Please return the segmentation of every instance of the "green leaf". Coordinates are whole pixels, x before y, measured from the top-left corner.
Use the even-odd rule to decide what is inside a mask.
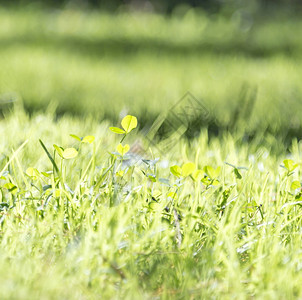
[[[245,209],[247,213],[252,214],[250,213],[255,213],[256,209],[257,211],[258,205],[255,200],[253,200],[251,201],[244,206],[244,210]]]
[[[117,150],[121,156],[125,156],[123,155],[125,154],[129,151],[130,147],[127,143],[125,146],[122,146],[122,144],[120,144],[117,146]]]
[[[215,171],[215,177],[216,179],[219,175],[221,170],[221,167],[217,167]]]
[[[181,175],[185,177],[186,177],[192,174],[195,169],[196,168],[194,163],[190,162],[183,164],[181,171]]]
[[[81,142],[81,138],[76,135],[72,134],[70,134],[71,137]]]
[[[234,173],[237,179],[242,179],[242,175],[241,174],[237,168],[234,168]]]
[[[58,189],[57,189],[53,192],[53,196],[57,198],[59,198],[61,194],[61,191]]]
[[[35,168],[29,167],[28,169],[27,167],[26,174],[33,179],[36,179],[39,174],[39,171]]]
[[[205,177],[201,179],[201,181],[203,184],[207,186],[211,184],[211,181],[209,177]]]
[[[116,176],[123,177],[124,173],[124,170],[121,170],[116,172]]]
[[[215,169],[213,167],[209,166],[205,166],[204,169],[205,173],[211,178],[214,178]]]
[[[48,184],[47,185],[43,185],[42,189],[44,190],[42,191],[45,191],[52,188],[52,185]]]
[[[125,116],[121,122],[121,124],[123,128],[127,134],[131,132],[131,131],[137,127],[137,118],[133,116],[129,115]]]
[[[5,184],[4,183],[3,188],[4,188],[8,190],[10,192],[15,193],[17,188],[17,186],[10,182],[9,182]]]
[[[147,175],[149,180],[153,181],[151,182],[156,182],[156,176],[152,174],[148,175]]]
[[[169,198],[176,200],[178,199],[178,196],[176,192],[171,192],[166,196]]]
[[[218,186],[219,185],[219,181],[216,179],[214,180],[213,180],[211,184],[214,186]]]
[[[169,181],[169,179],[163,178],[158,178],[158,182],[159,182],[165,185],[170,186]]]
[[[221,168],[219,167],[215,169],[213,167],[209,166],[205,166],[204,169],[204,170],[208,176],[212,179],[213,179],[217,178],[220,172]]]
[[[64,149],[63,148],[58,146],[54,144],[53,146],[59,155],[59,156],[63,157],[63,153]]]
[[[50,178],[52,173],[52,171],[47,171],[49,172],[42,172],[40,173],[46,177]]]
[[[180,177],[181,175],[181,168],[177,165],[175,165],[171,167],[170,168],[171,173],[177,177]]]
[[[291,185],[291,189],[295,190],[301,188],[301,183],[298,181],[293,181]]]
[[[90,144],[94,142],[95,138],[94,136],[85,136],[82,141],[82,143],[89,143]]]
[[[78,151],[74,148],[68,148],[64,150],[63,153],[63,158],[66,159],[71,159],[75,158],[78,154]]]
[[[298,164],[295,164],[293,160],[289,159],[287,159],[283,161],[285,168],[290,172],[291,172],[296,168],[298,167]]]
[[[195,170],[192,174],[193,179],[196,181],[200,181],[204,176],[204,172],[201,170]]]
[[[124,130],[117,127],[110,127],[109,129],[113,132],[117,134],[125,134],[126,132]]]
[[[148,206],[149,208],[155,211],[161,211],[162,207],[161,204],[155,201],[153,201],[149,203]]]
[[[4,211],[2,210],[7,209],[9,208],[9,204],[5,202],[1,202],[0,205],[0,211]]]

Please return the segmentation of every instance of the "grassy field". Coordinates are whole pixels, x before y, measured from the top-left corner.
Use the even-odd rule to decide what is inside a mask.
[[[249,113],[250,120],[243,117],[245,128],[251,131],[269,129],[271,133],[286,134],[290,131],[297,135],[301,128],[301,111],[302,43],[300,37],[302,33],[302,23],[300,18],[271,17],[259,18],[252,15],[245,19],[238,12],[229,17],[215,15],[209,16],[199,11],[189,11],[181,17],[175,14],[170,17],[148,14],[127,14],[122,12],[115,15],[102,13],[68,10],[38,11],[1,9],[0,14],[0,96],[3,101],[22,99],[25,107],[29,111],[45,110],[51,101],[58,104],[57,114],[68,113],[82,115],[93,114],[101,121],[104,117],[115,122],[121,110],[128,110],[141,118],[141,124],[145,124],[155,119],[159,112],[168,109],[188,91],[204,102],[212,117],[204,122],[206,126],[211,123],[220,128],[226,128],[234,118],[243,101],[250,97],[254,98],[254,107]]]
[[[0,120],[0,275],[0,299],[259,299],[302,299],[301,251],[302,197],[301,181],[302,153],[301,135],[302,79],[302,21],[298,18],[257,18],[252,15],[244,18],[238,12],[230,16],[207,15],[203,12],[190,10],[183,17],[176,14],[168,17],[158,15],[120,12],[114,15],[93,12],[70,10],[37,11],[0,9],[0,95],[2,116]],[[202,112],[189,105],[195,97],[203,106]],[[187,91],[191,91],[179,106],[175,105]]]
[[[17,109],[1,122],[1,210],[0,261],[1,299],[230,299],[296,299],[302,297],[301,280],[301,177],[301,144],[293,140],[290,153],[278,155],[270,148],[260,144],[243,142],[241,138],[229,134],[209,140],[205,130],[189,144],[185,139],[175,143],[173,152],[155,156],[155,148],[144,148],[144,137],[134,128],[123,141],[124,149],[118,146],[124,135],[118,135],[109,130],[110,123],[98,123],[91,118],[85,122],[66,116],[55,122],[51,114],[35,114],[30,118],[21,110]],[[80,141],[70,136],[70,133],[87,138]],[[141,151],[134,145],[141,139]],[[272,144],[279,142],[268,136]],[[131,146],[128,153],[126,143]],[[129,129],[136,126],[131,122]]]

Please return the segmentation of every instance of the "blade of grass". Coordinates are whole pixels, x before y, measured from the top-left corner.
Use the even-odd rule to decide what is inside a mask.
[[[28,140],[26,140],[26,141],[22,143],[22,145],[15,151],[17,152],[14,152],[12,156],[3,168],[0,173],[0,177],[1,177],[6,169],[15,158],[21,150],[28,142]]]
[[[42,141],[40,138],[39,141],[43,149],[47,155],[52,164],[54,168],[57,172],[59,175],[59,172],[60,174],[59,169],[53,158]]]

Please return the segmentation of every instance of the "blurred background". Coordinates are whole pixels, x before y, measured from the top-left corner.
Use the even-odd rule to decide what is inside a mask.
[[[54,111],[58,117],[63,114],[72,114],[84,119],[89,114],[100,120],[107,119],[115,123],[121,114],[130,113],[139,117],[141,127],[152,124],[159,114],[170,109],[189,91],[209,112],[206,117],[201,115],[192,121],[193,128],[208,127],[210,134],[218,134],[222,131],[242,131],[249,138],[261,133],[271,133],[285,141],[302,136],[302,2],[298,0],[152,0],[148,1],[130,0],[35,0],[0,0],[0,109],[4,114],[15,103],[21,103],[30,114],[40,111]]]

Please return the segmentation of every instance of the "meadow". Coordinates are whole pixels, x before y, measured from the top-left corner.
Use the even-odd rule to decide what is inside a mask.
[[[284,16],[244,17],[238,12],[230,16],[208,15],[203,12],[191,10],[180,16],[176,13],[169,17],[155,14],[137,13],[132,14],[121,12],[114,15],[96,12],[84,12],[72,9],[47,11],[23,10],[9,10],[1,9],[0,14],[0,93],[2,102],[22,100],[27,111],[43,111],[48,107],[50,102],[57,104],[57,114],[69,113],[84,116],[92,114],[100,120],[105,118],[117,122],[119,114],[122,110],[127,110],[141,119],[141,124],[148,124],[153,122],[158,113],[168,109],[189,90],[197,99],[202,100],[212,117],[204,122],[205,127],[212,123],[218,128],[228,129],[228,124],[236,118],[238,110],[246,99],[254,98],[254,106],[243,119],[244,129],[251,132],[267,130],[272,133],[298,135],[301,128],[301,78],[302,22],[298,15],[288,18]]]
[[[0,266],[0,299],[298,299],[302,297],[301,209],[302,205],[301,172],[302,145],[299,139],[301,98],[301,43],[302,22],[298,19],[255,19],[247,23],[236,14],[229,18],[190,10],[184,16],[169,16],[121,13],[114,15],[68,10],[62,11],[2,10],[0,14],[0,87],[2,114],[0,121]],[[178,123],[174,133],[155,126],[158,115],[169,110],[188,91],[201,100],[209,114],[200,122]],[[152,139],[145,129],[147,124],[152,125]]]
[[[128,135],[111,132],[109,123],[98,123],[91,119],[83,123],[66,116],[55,122],[54,116],[37,114],[30,118],[21,110],[15,110],[1,122],[1,252],[1,299],[199,299],[251,299],[293,299],[301,296],[301,202],[301,144],[296,141],[292,142],[290,155],[277,156],[270,149],[256,143],[242,142],[241,138],[226,134],[222,137],[209,139],[205,129],[190,145],[184,138],[175,147],[174,157],[169,154],[154,158],[154,149],[148,148],[142,155],[128,149],[140,135],[133,122],[118,128],[128,128]]]

